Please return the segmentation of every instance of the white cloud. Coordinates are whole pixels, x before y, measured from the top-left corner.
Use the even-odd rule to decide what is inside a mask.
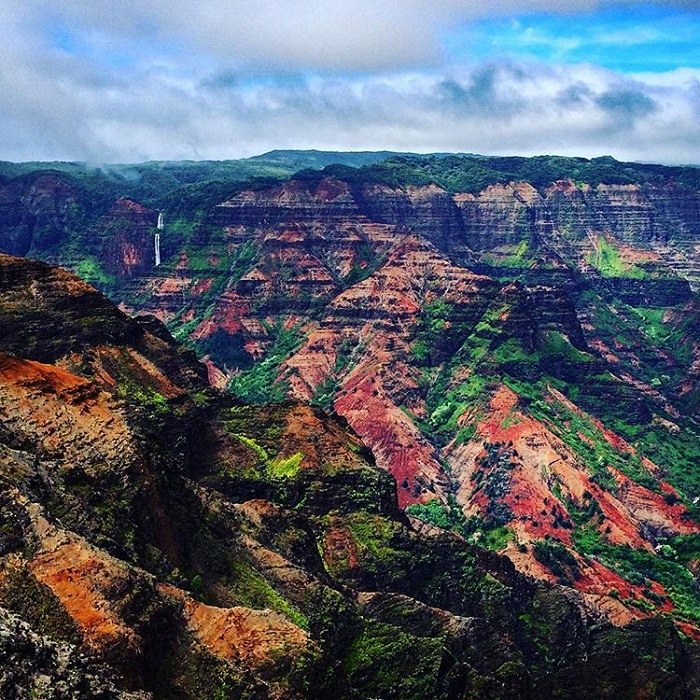
[[[70,26],[109,35],[120,35],[139,42],[158,41],[175,42],[225,60],[285,69],[348,70],[388,69],[440,60],[440,31],[455,24],[491,17],[509,17],[536,12],[548,12],[572,14],[589,11],[607,5],[603,0],[492,0],[488,3],[457,0],[347,0],[343,2],[271,0],[149,0],[61,0],[24,0],[22,12],[26,17],[64,19]],[[657,4],[674,5],[697,8],[697,0],[657,0]],[[618,0],[619,5],[637,6],[649,5],[649,0]]]
[[[0,87],[6,95],[12,88],[14,99],[0,104],[0,118],[6,126],[0,134],[0,152],[10,159],[67,158],[113,161],[178,158],[223,158],[250,155],[274,148],[379,149],[505,153],[562,153],[593,156],[608,153],[620,158],[680,162],[700,162],[700,122],[697,118],[700,72],[685,71],[684,80],[632,80],[592,66],[551,66],[509,63],[445,71],[404,71],[373,76],[300,79],[288,82],[253,83],[233,80],[218,81],[211,75],[182,79],[165,68],[147,70],[132,81],[101,81],[78,70],[26,72],[11,88],[0,76]]]
[[[279,0],[194,4],[173,0],[167,4],[138,0],[48,3],[42,0],[29,0],[15,8],[0,3],[0,92],[0,157],[8,159],[83,159],[105,161],[133,161],[149,159],[241,157],[276,148],[377,149],[595,155],[609,153],[619,158],[700,163],[700,72],[689,69],[668,73],[627,77],[589,65],[560,66],[515,62],[466,67],[444,66],[436,59],[436,33],[441,26],[483,12],[456,0],[332,3],[283,3]],[[491,4],[488,11],[508,14],[525,9],[584,10],[595,2],[510,1]],[[251,68],[265,61],[287,65],[374,68],[356,73],[290,70],[251,79]],[[57,26],[57,12],[63,16],[69,31],[83,32],[88,51],[53,45],[44,23]],[[139,50],[125,66],[120,65],[119,42],[133,43]],[[101,36],[109,41],[109,51],[97,61],[94,54]],[[183,53],[178,41],[204,46],[207,51]]]

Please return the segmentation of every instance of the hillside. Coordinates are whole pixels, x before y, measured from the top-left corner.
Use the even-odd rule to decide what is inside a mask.
[[[58,688],[68,698],[306,698],[460,698],[558,697],[566,689],[566,697],[690,697],[698,692],[698,647],[666,618],[647,618],[618,629],[606,622],[588,596],[519,575],[509,560],[467,543],[462,537],[406,519],[397,507],[395,481],[376,467],[363,445],[336,420],[296,402],[254,408],[208,389],[199,366],[153,318],[130,319],[76,277],[41,264],[4,256],[0,258],[0,320],[22,332],[0,334],[2,525],[0,529],[0,646],[3,656],[0,689],[5,697],[53,697]]]

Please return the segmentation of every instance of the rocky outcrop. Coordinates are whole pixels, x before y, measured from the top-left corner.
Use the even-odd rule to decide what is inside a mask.
[[[529,243],[550,237],[552,233],[552,218],[541,195],[533,186],[526,183],[510,183],[506,185],[491,185],[477,195],[465,194],[454,195],[454,200],[461,213],[468,246],[477,251],[486,251],[493,250],[503,245],[517,245],[523,242]]]
[[[138,365],[144,376],[152,374],[152,382],[162,388],[173,381],[189,387],[203,371],[193,354],[172,352],[174,341],[163,325],[153,317],[129,318],[98,291],[70,273],[39,262],[22,261],[8,256],[0,256],[0,335],[3,339],[2,348],[6,352],[41,362],[61,362],[71,367],[76,362],[82,363],[82,372],[91,371],[93,376],[113,387],[120,374],[120,367],[129,367],[133,372]],[[154,362],[165,368],[166,375],[155,367]]]
[[[270,190],[257,191],[247,190],[214,208],[211,222],[220,226],[241,226],[255,228],[272,228],[288,223],[306,224],[313,223],[327,224],[355,219],[361,214],[347,182],[329,178],[316,183],[307,183],[302,180],[292,180]]]
[[[31,246],[34,223],[34,219],[22,202],[14,197],[6,187],[0,187],[0,227],[3,252],[15,255],[26,255]]]
[[[11,181],[0,189],[0,251],[16,255],[55,256],[67,242],[71,232],[83,225],[84,211],[84,201],[76,187],[64,176],[57,173],[40,172]]]
[[[76,187],[57,174],[47,173],[35,178],[21,193],[19,198],[22,204],[34,219],[30,252],[35,255],[45,251],[50,251],[55,255],[61,244],[65,243],[70,233],[80,225],[83,214],[83,209],[80,195]]]
[[[132,277],[142,275],[155,266],[154,249],[154,232],[158,217],[158,213],[128,198],[118,199],[111,209],[88,233],[89,238],[95,239],[92,243],[100,260],[103,264],[106,271],[119,277]]]
[[[364,187],[358,196],[358,200],[369,219],[405,228],[420,234],[430,241],[440,250],[468,259],[470,246],[465,234],[465,227],[459,211],[450,195],[443,189],[434,185],[396,189],[384,185],[372,184]]]
[[[7,699],[30,697],[43,699],[66,698],[73,700],[98,698],[106,700],[147,700],[152,697],[150,693],[140,692],[129,692],[118,688],[114,673],[108,669],[91,661],[73,645],[52,640],[33,631],[28,624],[0,607],[0,690]]]
[[[640,280],[620,277],[621,278],[598,278],[592,281],[592,287],[606,298],[623,302],[631,306],[642,307],[672,307],[690,302],[694,296],[691,286],[687,280],[677,279],[653,279],[640,282]]]
[[[416,362],[438,367],[458,351],[491,305],[499,330],[483,339],[493,349],[507,335],[526,353],[547,353],[549,334],[561,334],[574,349],[588,354],[579,298],[587,289],[629,304],[682,303],[692,296],[688,282],[675,279],[649,279],[624,273],[635,266],[632,244],[648,247],[659,243],[641,223],[654,206],[637,186],[605,185],[593,187],[562,180],[540,189],[524,182],[492,185],[477,194],[451,194],[436,185],[399,187],[376,183],[357,184],[333,178],[295,179],[270,189],[244,190],[214,209],[202,244],[216,274],[226,266],[239,271],[221,292],[219,278],[200,280],[185,257],[177,264],[177,276],[165,282],[192,301],[180,321],[192,326],[191,336],[212,363],[230,374],[273,352],[281,333],[290,334],[290,346],[271,374],[276,383],[275,394],[313,400],[321,394],[327,407],[333,406],[371,446],[379,463],[398,479],[401,505],[446,495],[450,488],[434,440],[427,440],[405,409],[421,420],[427,416],[425,379],[416,370]],[[540,369],[567,380],[580,374],[580,357],[540,360]],[[640,423],[652,415],[634,389],[625,398]],[[586,375],[606,372],[605,364],[587,355]],[[599,400],[607,389],[593,379],[588,384]],[[647,251],[644,265],[660,266],[664,262]],[[522,372],[525,362],[505,357],[508,366]],[[170,305],[152,299],[150,304],[170,314]],[[506,278],[500,291],[494,276]],[[455,264],[469,260],[471,269]],[[689,212],[687,202],[678,209]],[[604,264],[618,265],[612,272]],[[517,276],[519,284],[506,283]]]

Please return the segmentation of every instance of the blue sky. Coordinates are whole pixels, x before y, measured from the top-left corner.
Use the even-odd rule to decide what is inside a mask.
[[[324,0],[257,0],[201,0],[196,5],[186,0],[28,0],[0,4],[0,88],[4,96],[0,109],[0,159],[74,159],[107,162],[155,159],[244,157],[275,148],[313,148],[339,150],[455,151],[512,154],[556,153],[589,156],[608,154],[629,160],[700,163],[700,12],[697,0],[605,3],[594,0],[493,0],[489,4],[450,0],[352,0],[331,4]]]
[[[448,30],[443,39],[447,55],[454,60],[462,60],[469,57],[484,60],[502,57],[537,59],[542,61],[570,63],[589,63],[625,73],[634,72],[661,72],[683,67],[700,68],[700,14],[687,8],[644,5],[632,9],[628,7],[609,6],[593,13],[563,14],[539,13],[517,17],[484,20]]]

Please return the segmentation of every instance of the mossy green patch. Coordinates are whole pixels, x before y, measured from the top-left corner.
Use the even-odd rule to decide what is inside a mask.
[[[269,472],[275,477],[288,478],[295,476],[299,472],[301,464],[304,458],[304,453],[298,452],[286,457],[279,456],[270,462],[268,468]]]
[[[448,530],[457,529],[461,523],[459,518],[448,504],[436,498],[425,503],[418,503],[409,505],[405,510],[408,514],[426,523]]]
[[[515,533],[509,528],[505,526],[499,526],[494,528],[484,530],[482,536],[478,541],[479,545],[488,549],[499,552],[505,549],[509,543],[516,539]]]
[[[108,288],[116,284],[117,278],[113,275],[107,273],[98,259],[93,256],[85,256],[75,267],[75,271],[82,279],[91,284],[97,285],[101,288]]]
[[[594,359],[592,355],[573,346],[568,338],[560,332],[553,330],[542,333],[542,345],[540,349],[540,354],[551,358],[567,360],[574,363],[581,363],[585,364],[593,362]]]
[[[265,447],[254,438],[238,433],[228,432],[231,436],[252,450],[257,459],[257,464],[252,465],[252,472],[263,478],[276,479],[292,479],[298,474],[305,456],[301,451],[290,455],[279,454],[273,458]]]
[[[620,253],[605,237],[601,235],[596,239],[595,248],[587,257],[587,262],[598,270],[604,277],[626,277],[642,279],[648,276],[645,270],[637,266],[625,263],[622,259]]]
[[[348,515],[344,522],[349,528],[360,555],[380,560],[390,558],[395,552],[390,543],[395,531],[396,523],[382,516],[358,511]]]
[[[269,456],[266,450],[252,438],[240,434],[232,433],[231,435],[255,452],[261,462],[266,464],[269,460]]]
[[[434,697],[437,686],[437,675],[443,656],[443,640],[439,638],[416,637],[395,626],[377,622],[366,623],[362,631],[352,642],[342,663],[341,671],[347,676],[349,685],[357,689],[365,697],[379,697],[387,699],[424,698]]]
[[[460,441],[466,441],[473,436],[476,430],[476,415],[468,425],[460,420],[467,410],[481,406],[488,398],[493,379],[473,372],[462,382],[454,385],[448,389],[444,386],[444,382],[437,382],[429,393],[426,401],[428,410],[428,430],[439,443],[447,443],[455,433],[460,434]]]
[[[283,614],[295,624],[303,629],[308,630],[309,626],[309,620],[304,614],[282,595],[254,568],[242,560],[238,559],[231,564],[231,577],[228,583],[228,587],[235,597],[240,605],[258,609],[269,608]]]
[[[130,402],[142,406],[152,417],[163,416],[169,413],[169,406],[167,397],[154,389],[123,378],[117,385],[117,396]]]

